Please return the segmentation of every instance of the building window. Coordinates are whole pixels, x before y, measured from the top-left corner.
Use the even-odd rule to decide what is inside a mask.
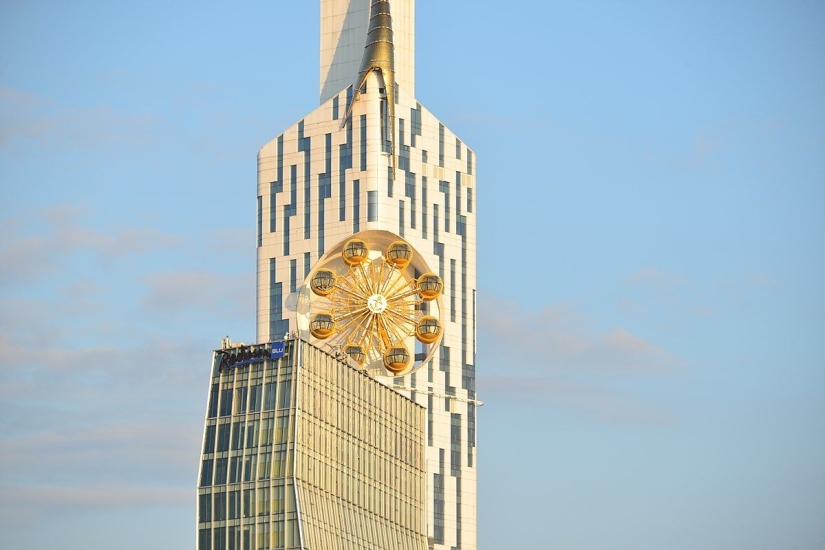
[[[367,221],[372,222],[377,221],[377,193],[374,191],[368,191],[368,200]]]
[[[358,233],[360,230],[360,180],[353,180],[353,233]]]
[[[439,166],[444,168],[444,152],[445,142],[444,144],[445,138],[445,128],[443,124],[439,124]]]
[[[199,494],[198,513],[198,517],[200,523],[210,522],[212,517],[211,513],[212,495],[208,494]]]
[[[262,200],[262,196],[258,196],[257,199],[257,246],[260,247],[262,246],[262,237],[263,217],[262,206],[263,202]]]

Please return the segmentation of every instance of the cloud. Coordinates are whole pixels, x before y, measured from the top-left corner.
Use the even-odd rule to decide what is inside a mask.
[[[192,341],[146,342],[129,347],[112,345],[67,349],[44,339],[38,347],[25,347],[0,331],[0,401],[2,408],[0,430],[0,485],[0,516],[20,514],[30,518],[44,518],[53,509],[60,510],[59,503],[84,507],[112,506],[179,505],[184,493],[191,499],[191,486],[196,476],[210,356],[208,345]]]
[[[777,286],[778,282],[771,276],[762,272],[748,272],[742,277],[745,283],[753,287]]]
[[[254,287],[255,288],[254,274],[230,275],[201,271],[172,272],[154,273],[147,275],[143,279],[149,291],[143,302],[144,308],[154,313],[165,314],[174,314],[184,312],[210,312],[217,317],[233,316],[247,314],[252,315],[255,309]]]
[[[644,157],[648,163],[656,167],[668,170],[676,170],[686,172],[693,172],[700,170],[717,168],[720,164],[719,157],[721,152],[730,146],[736,139],[736,132],[741,130],[738,124],[731,123],[721,127],[700,129],[692,138],[683,153],[675,155],[665,155],[658,153],[649,153]]]
[[[189,414],[174,423],[161,421],[153,415],[148,421],[121,419],[118,409],[113,409],[96,423],[74,418],[47,429],[5,436],[0,455],[3,472],[14,472],[14,479],[27,479],[43,484],[59,484],[79,479],[119,482],[140,480],[149,483],[167,483],[187,474],[194,480],[200,439],[199,415]]]
[[[45,148],[70,149],[92,149],[126,143],[138,143],[149,142],[153,137],[160,134],[160,122],[157,116],[151,113],[127,113],[106,105],[87,107],[74,107],[59,105],[49,98],[8,88],[0,88],[0,148],[9,148],[18,144],[33,144]]]
[[[709,306],[702,290],[695,284],[680,274],[666,271],[656,266],[650,266],[638,270],[624,279],[635,290],[641,290],[634,299],[623,297],[617,301],[617,307],[627,315],[635,316],[661,315],[664,311],[669,320],[659,326],[680,326],[684,321],[685,315],[706,318],[716,316],[716,311]]]
[[[192,507],[192,491],[190,487],[176,487],[128,484],[83,485],[79,486],[67,485],[15,485],[0,485],[0,518],[8,522],[19,522],[27,525],[58,514],[75,513],[85,509],[102,509],[171,506]]]
[[[685,284],[685,280],[681,275],[664,271],[655,266],[650,266],[639,270],[632,274],[628,279],[630,283],[659,290],[670,290]]]
[[[123,227],[110,231],[97,230],[82,222],[87,215],[82,207],[72,204],[64,204],[58,206],[33,212],[30,217],[44,222],[38,228],[40,232],[27,234],[19,218],[5,218],[1,223],[10,229],[0,234],[0,287],[24,283],[29,284],[36,280],[48,277],[59,270],[60,261],[78,252],[90,252],[105,266],[128,255],[143,254],[152,250],[175,248],[181,244],[181,238],[164,233],[153,227]]]
[[[533,414],[550,411],[560,412],[602,423],[621,424],[670,425],[676,422],[675,416],[663,407],[649,400],[640,399],[601,382],[577,380],[568,376],[522,376],[515,375],[481,375],[478,379],[478,388],[487,406],[496,407],[505,402],[509,408],[515,403],[529,407]]]
[[[482,128],[486,131],[493,130],[500,132],[510,133],[514,134],[527,131],[546,129],[553,125],[552,121],[545,119],[534,119],[527,122],[523,119],[518,119],[498,114],[494,114],[482,112],[465,110],[459,113],[457,117],[457,123],[461,123]]]
[[[666,384],[685,367],[684,361],[652,342],[619,327],[600,332],[594,328],[595,321],[565,305],[549,305],[538,311],[527,311],[511,301],[486,296],[480,303],[479,313],[478,388],[481,399],[491,406],[504,402],[512,406],[528,405],[536,414],[540,411],[554,411],[602,422],[644,424],[672,424],[675,417],[643,389],[653,380],[655,384]]]
[[[605,332],[598,332],[592,328],[589,319],[565,306],[548,306],[537,312],[521,310],[515,303],[488,297],[479,304],[479,347],[483,349],[486,360],[492,365],[516,363],[520,371],[543,374],[568,371],[623,375],[666,371],[681,368],[683,362],[662,348],[621,328],[614,328]]]

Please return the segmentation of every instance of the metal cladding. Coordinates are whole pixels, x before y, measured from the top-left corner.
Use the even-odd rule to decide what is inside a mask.
[[[394,90],[394,51],[392,23],[389,0],[375,0],[371,6],[370,23],[367,35],[366,48],[362,60],[361,68],[359,74],[359,88],[366,79],[369,72],[373,70],[380,70],[384,79],[388,97],[394,97],[389,93]]]
[[[395,170],[395,76],[394,49],[392,23],[389,0],[374,0],[371,6],[369,27],[356,90],[361,89],[370,72],[376,71],[381,74],[387,99],[388,113],[391,125],[390,139],[392,146],[393,170]]]

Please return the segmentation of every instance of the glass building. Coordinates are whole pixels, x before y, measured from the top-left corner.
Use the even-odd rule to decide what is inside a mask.
[[[258,155],[257,240],[257,341],[260,347],[283,341],[306,351],[306,357],[335,358],[373,390],[363,397],[365,409],[350,410],[345,398],[332,429],[348,434],[378,410],[391,428],[368,432],[367,444],[394,451],[359,455],[365,464],[312,447],[331,443],[314,437],[301,440],[307,455],[298,450],[289,476],[275,469],[277,450],[264,468],[276,480],[261,488],[287,495],[281,502],[261,494],[268,508],[255,507],[257,521],[249,532],[250,548],[414,548],[420,542],[434,550],[476,549],[476,492],[477,478],[475,362],[476,354],[476,157],[470,148],[415,99],[414,0],[321,0],[320,106],[263,146]],[[213,389],[205,435],[205,453],[213,436],[218,446],[223,436],[234,442],[235,414],[244,415],[248,427],[253,387],[246,379],[262,368],[261,377],[274,376],[275,392],[292,391],[286,399],[263,390],[263,399],[275,400],[276,408],[259,414],[270,414],[276,441],[280,424],[301,419],[300,382],[280,383],[284,361],[268,359],[226,372],[213,371]],[[232,476],[232,461],[247,461],[247,455],[233,455],[232,449],[204,454],[199,514],[205,513],[211,497],[211,520],[201,514],[198,533],[205,548],[229,548],[247,535],[243,517],[217,535],[215,496],[231,483],[254,483]],[[315,493],[309,480],[328,467],[345,476],[367,471],[357,488],[340,482]],[[387,470],[400,473],[405,480],[390,478],[393,494],[356,494],[370,504],[349,509],[353,490],[375,492]],[[223,391],[247,386],[246,413],[223,404]],[[418,441],[422,442],[423,463],[397,455],[401,440]],[[307,514],[311,508],[325,493],[324,516]],[[273,444],[289,455],[289,440]],[[415,487],[420,474],[423,488],[418,499]],[[323,384],[335,386],[341,379],[323,380]],[[304,359],[299,368],[315,369]]]
[[[206,417],[198,494],[198,549],[358,549],[391,548],[420,550],[428,548],[425,535],[424,408],[375,380],[364,372],[299,339],[282,342],[278,353],[272,353],[273,344],[229,347],[214,352],[212,379]]]

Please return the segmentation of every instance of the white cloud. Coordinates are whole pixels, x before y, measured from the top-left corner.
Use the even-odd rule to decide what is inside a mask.
[[[32,218],[44,220],[38,233],[26,233],[18,219],[2,219],[2,224],[12,229],[0,233],[0,287],[15,284],[30,284],[34,281],[47,278],[59,270],[61,261],[78,252],[91,252],[104,265],[109,265],[113,262],[128,255],[143,254],[154,250],[174,248],[181,244],[181,238],[164,233],[152,227],[122,227],[112,231],[102,231],[94,229],[81,221],[85,215],[84,208],[71,204],[63,205],[31,213]]]
[[[75,107],[59,105],[52,99],[8,88],[0,88],[0,148],[8,148],[22,143],[33,144],[46,148],[69,149],[94,149],[124,143],[148,142],[155,136],[161,135],[159,118],[151,113],[127,113],[106,105],[87,107]]]
[[[487,297],[479,303],[479,347],[483,352],[484,361],[492,366],[516,362],[521,372],[540,374],[566,372],[584,372],[621,375],[666,371],[682,367],[683,362],[659,346],[620,328],[616,328],[601,333],[593,329],[589,319],[565,306],[548,306],[538,311],[527,311],[508,301]]]
[[[490,406],[500,402],[530,406],[532,410],[561,411],[600,422],[667,424],[674,422],[673,415],[657,403],[655,396],[645,396],[643,390],[637,395],[633,387],[646,385],[651,378],[665,384],[684,366],[684,362],[661,347],[622,328],[599,331],[593,328],[593,320],[564,305],[550,305],[538,311],[527,311],[512,302],[487,296],[481,301],[479,311],[478,387],[480,398]]]
[[[144,281],[150,291],[143,301],[145,308],[155,313],[166,314],[184,312],[210,312],[217,317],[233,316],[245,314],[254,315],[255,308],[254,295],[255,282],[253,274],[231,275],[200,271],[173,272],[153,273],[145,276]]]
[[[43,522],[47,517],[60,513],[73,513],[83,509],[156,507],[160,506],[191,507],[193,497],[191,487],[160,486],[133,484],[47,485],[15,485],[0,485],[0,519],[9,522],[19,522],[27,525],[38,521]]]

